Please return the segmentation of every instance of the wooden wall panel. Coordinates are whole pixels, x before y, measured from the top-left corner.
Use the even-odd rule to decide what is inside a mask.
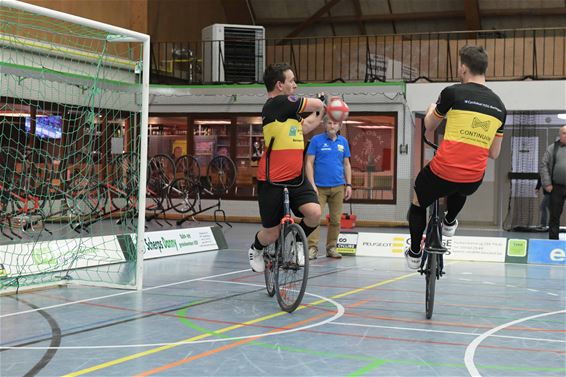
[[[145,33],[147,32],[147,22],[143,20],[147,17],[148,0],[83,0],[79,1],[61,0],[26,0],[26,2],[32,4],[86,18]]]

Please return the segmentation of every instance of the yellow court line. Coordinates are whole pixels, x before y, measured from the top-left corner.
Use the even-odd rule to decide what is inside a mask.
[[[182,345],[209,337],[214,335],[223,333],[280,316],[284,315],[289,313],[281,311],[236,325],[231,326],[218,330],[216,330],[212,333],[203,334],[174,343],[138,353],[101,364],[62,376],[63,377],[73,377],[83,375],[128,361],[132,360],[166,350]],[[415,272],[390,279],[371,285],[365,287],[359,288],[340,294],[331,297],[331,299],[340,298],[367,290],[383,285],[392,283],[418,274]],[[300,310],[326,302],[326,300],[322,299],[306,305],[302,305],[296,310]]]

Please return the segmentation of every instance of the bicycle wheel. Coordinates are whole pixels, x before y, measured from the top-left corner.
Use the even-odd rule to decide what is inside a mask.
[[[275,280],[275,259],[272,255],[276,254],[278,247],[278,242],[275,243],[277,244],[273,244],[267,247],[267,255],[264,255],[265,266],[264,275],[266,285],[266,289],[269,297],[273,297],[276,293]]]
[[[178,158],[175,163],[175,167],[176,175],[180,178],[186,178],[192,182],[197,182],[200,178],[200,166],[197,159],[192,156],[188,155],[183,155]]]
[[[159,154],[152,157],[148,162],[148,183],[151,181],[159,183],[163,187],[164,187],[171,183],[175,178],[175,172],[176,170],[175,163],[171,157],[161,154]]]
[[[196,202],[198,186],[185,178],[179,178],[174,180],[172,185],[169,188],[167,197],[171,208],[179,213],[187,213],[193,210]]]
[[[106,195],[102,186],[96,183],[94,186],[88,187],[76,188],[65,194],[65,200],[71,213],[80,217],[89,216],[95,216],[99,211],[103,211],[106,204]]]
[[[215,156],[210,162],[207,169],[207,176],[209,180],[210,190],[214,195],[219,196],[225,194],[234,186],[236,179],[236,167],[233,161],[229,158],[225,156]]]
[[[303,230],[298,224],[284,224],[284,234],[283,243],[277,254],[277,258],[275,266],[275,280],[277,300],[281,309],[290,313],[294,311],[301,303],[306,287],[308,277],[309,265],[308,253],[307,252],[308,244],[307,239]]]
[[[135,208],[137,202],[138,190],[139,186],[138,181],[139,178],[138,171],[139,160],[136,153],[125,153],[117,156],[112,162],[112,169],[111,184],[108,191],[109,191],[110,200],[113,207],[118,210],[123,210],[127,208]]]
[[[428,253],[426,268],[425,272],[426,286],[425,302],[426,312],[426,318],[430,319],[432,316],[434,305],[435,289],[435,285],[437,278],[437,266],[438,254],[432,253]]]

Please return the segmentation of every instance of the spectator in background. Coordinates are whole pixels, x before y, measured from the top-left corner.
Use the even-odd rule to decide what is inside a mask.
[[[549,204],[550,211],[549,224],[549,239],[559,239],[560,217],[562,213],[564,204],[566,197],[566,124],[559,129],[559,138],[553,144],[549,145],[544,155],[539,168],[541,178],[542,186],[546,192],[550,193]]]
[[[548,192],[542,188],[543,197],[539,205],[540,219],[539,226],[541,229],[545,229],[548,227],[549,205],[549,200],[550,196]],[[540,174],[539,175],[535,189],[537,196],[541,188],[542,184]]]
[[[326,241],[326,257],[341,258],[340,254],[336,252],[337,241],[340,229],[340,224],[344,199],[349,200],[352,193],[351,176],[350,153],[348,141],[339,134],[341,123],[334,122],[325,117],[323,121],[325,132],[314,136],[311,140],[308,148],[305,169],[305,173],[318,195],[321,210],[328,202],[329,212],[329,223]],[[318,247],[320,237],[320,228],[317,228],[309,237],[309,259],[317,259]]]

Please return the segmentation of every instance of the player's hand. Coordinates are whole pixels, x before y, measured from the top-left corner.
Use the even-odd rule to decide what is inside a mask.
[[[552,184],[550,185],[544,187],[546,188],[544,188],[547,193],[551,193],[553,189],[553,185]]]

